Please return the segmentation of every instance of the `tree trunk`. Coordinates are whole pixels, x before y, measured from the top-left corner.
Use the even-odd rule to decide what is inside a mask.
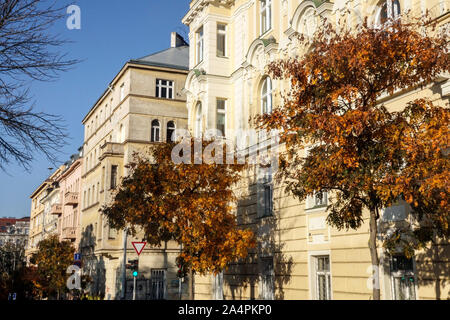
[[[192,268],[190,268],[189,271],[189,300],[194,300],[194,280]]]
[[[373,274],[372,276],[373,292],[373,300],[380,300],[380,294],[379,263],[379,259],[377,249],[377,218],[376,211],[374,208],[370,213],[370,229],[369,246],[370,250]]]

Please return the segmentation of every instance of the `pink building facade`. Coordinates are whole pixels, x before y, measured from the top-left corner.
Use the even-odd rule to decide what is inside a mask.
[[[64,240],[70,240],[78,252],[81,235],[80,221],[81,197],[81,181],[83,164],[82,151],[80,154],[72,156],[71,160],[66,165],[66,169],[59,178],[60,196],[62,208],[62,213],[59,217],[58,222],[58,232],[61,241]]]

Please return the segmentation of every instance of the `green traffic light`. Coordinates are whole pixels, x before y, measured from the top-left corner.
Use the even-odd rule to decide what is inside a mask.
[[[138,272],[136,271],[133,272],[133,277],[137,277],[138,276]]]

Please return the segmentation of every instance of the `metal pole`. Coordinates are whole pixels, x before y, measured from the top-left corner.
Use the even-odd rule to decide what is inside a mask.
[[[123,231],[123,254],[122,273],[122,292],[121,296],[123,300],[126,298],[126,269],[127,249],[127,229],[126,227]]]
[[[133,288],[133,300],[136,300],[136,277],[134,277]]]
[[[179,286],[179,300],[182,300],[182,278],[180,278],[182,277],[178,278]],[[180,255],[181,257],[182,249],[182,242],[180,245]]]

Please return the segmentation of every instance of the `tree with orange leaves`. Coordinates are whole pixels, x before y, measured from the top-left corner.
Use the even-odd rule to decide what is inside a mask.
[[[449,202],[450,186],[448,179],[450,171],[449,151],[449,109],[436,105],[425,99],[412,100],[400,111],[389,111],[381,99],[396,92],[432,83],[440,73],[449,71],[450,61],[448,53],[447,34],[438,31],[433,24],[413,21],[408,23],[398,20],[387,22],[384,28],[376,28],[368,25],[367,21],[354,30],[336,30],[330,25],[323,27],[310,42],[299,40],[310,49],[303,57],[273,62],[268,69],[275,78],[289,80],[291,88],[282,105],[271,113],[257,117],[257,123],[260,128],[281,130],[281,141],[285,143],[286,151],[281,158],[281,174],[286,178],[288,190],[301,200],[316,193],[329,192],[333,197],[328,209],[327,223],[340,229],[358,229],[363,222],[363,209],[370,213],[370,233],[369,242],[372,264],[378,269],[379,263],[377,248],[377,223],[380,217],[380,211],[401,199],[408,202],[417,225],[408,229],[408,234],[399,229],[390,237],[386,237],[385,248],[393,252],[401,243],[407,255],[437,236],[449,237]],[[380,290],[374,285],[373,298],[380,299]],[[313,146],[305,157],[299,150],[308,146]],[[375,269],[374,284],[379,274]]]
[[[151,246],[160,246],[163,242],[173,240],[182,245],[182,251],[177,261],[185,268],[203,274],[208,272],[219,273],[231,262],[246,257],[249,249],[256,245],[251,231],[238,228],[232,205],[235,199],[231,186],[239,181],[242,170],[247,166],[239,164],[226,164],[224,146],[217,142],[201,141],[190,139],[179,143],[178,146],[184,147],[182,156],[186,161],[177,164],[172,161],[172,152],[177,147],[177,143],[164,143],[151,147],[150,154],[143,156],[136,154],[133,162],[129,164],[130,174],[124,178],[117,190],[112,204],[102,208],[102,212],[106,215],[112,228],[121,229],[128,227],[131,234],[135,235],[142,230],[147,241]],[[216,151],[209,155],[223,161],[214,161],[206,156],[208,147],[216,145]],[[195,151],[187,155],[187,150]]]

